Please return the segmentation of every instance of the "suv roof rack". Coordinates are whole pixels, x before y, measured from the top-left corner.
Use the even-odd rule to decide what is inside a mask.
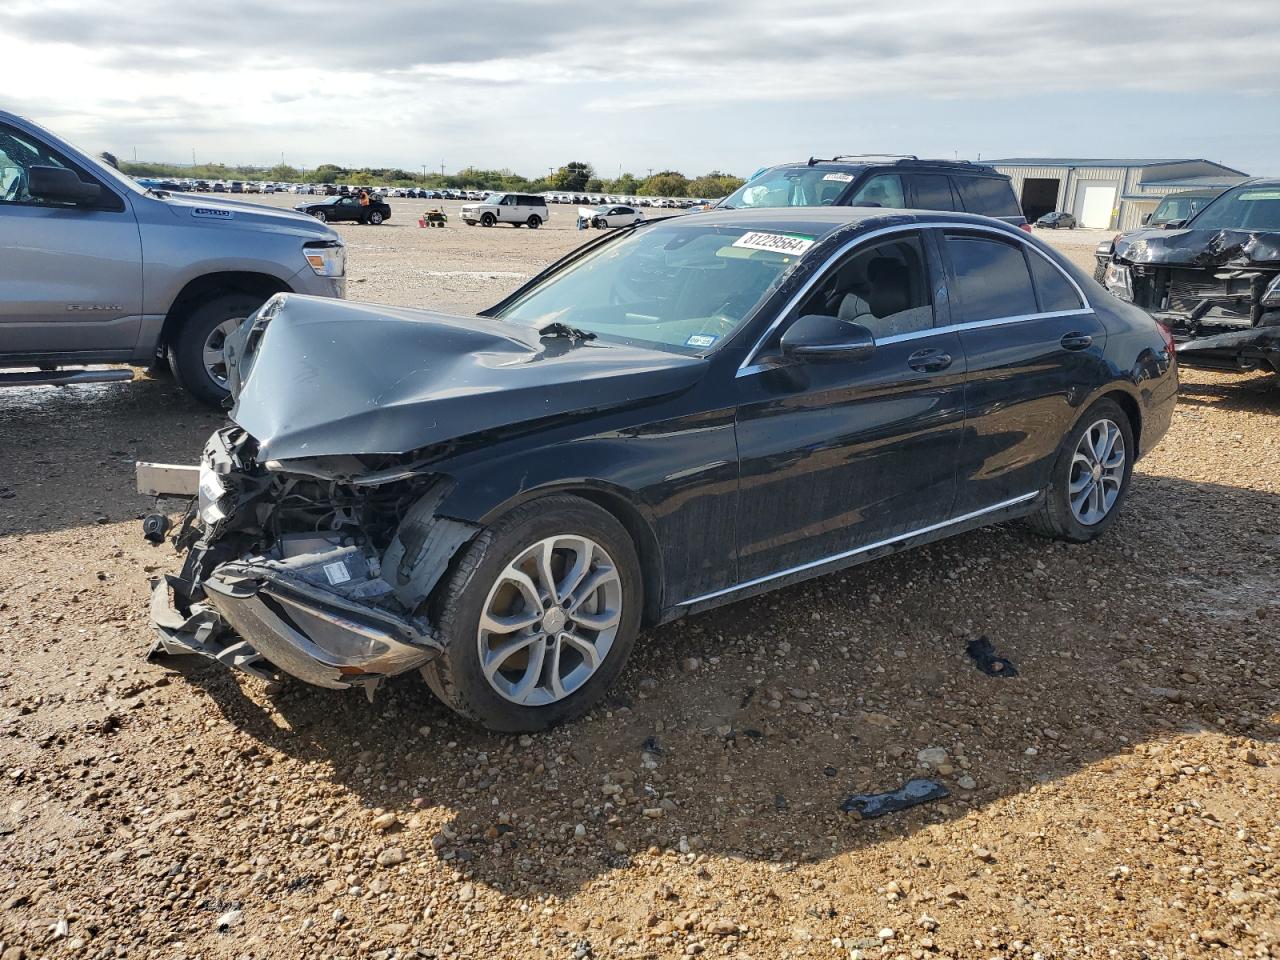
[[[881,153],[869,153],[865,154],[851,154],[837,155],[828,159],[809,157],[808,166],[813,166],[818,163],[848,160],[867,160],[871,159],[892,160],[919,160],[915,155],[904,155]]]

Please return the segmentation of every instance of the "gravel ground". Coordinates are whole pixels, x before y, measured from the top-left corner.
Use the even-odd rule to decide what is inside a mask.
[[[271,687],[192,658],[147,663],[146,577],[177,567],[173,550],[144,544],[136,520],[150,505],[131,491],[134,460],[191,461],[220,418],[190,404],[168,380],[7,392],[0,411],[0,759],[0,957],[315,958],[911,957],[1280,957],[1280,661],[1277,550],[1280,545],[1280,395],[1273,378],[1189,374],[1170,435],[1138,468],[1124,518],[1099,544],[1065,547],[1006,524],[659,628],[646,637],[608,703],[583,720],[536,738],[494,736],[458,723],[413,676],[389,683],[375,700],[293,684]],[[423,201],[398,201],[386,227],[340,226],[351,246],[352,297],[453,309],[478,308],[580,240],[562,206],[543,230],[415,227]],[[915,776],[936,776],[951,796],[873,821],[840,813],[848,794],[894,789]],[[985,634],[1018,676],[988,677],[965,655],[966,641]],[[1047,235],[1089,269],[1091,242],[1077,234]]]

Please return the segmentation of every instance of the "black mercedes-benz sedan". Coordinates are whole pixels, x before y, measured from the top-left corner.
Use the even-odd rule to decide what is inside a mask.
[[[432,690],[456,711],[498,731],[538,730],[586,711],[618,677],[640,632],[652,625],[993,522],[1022,518],[1048,536],[1082,543],[1106,532],[1122,509],[1135,461],[1160,440],[1170,422],[1178,385],[1170,335],[1142,310],[1105,294],[1090,277],[1017,227],[970,215],[837,207],[723,211],[633,225],[585,244],[475,318],[283,294],[271,300],[228,341],[233,423],[211,436],[191,485],[199,491],[175,540],[187,554],[182,572],[157,583],[151,601],[157,653],[200,653],[265,678],[285,673],[323,687],[373,689],[388,676],[420,668]]]

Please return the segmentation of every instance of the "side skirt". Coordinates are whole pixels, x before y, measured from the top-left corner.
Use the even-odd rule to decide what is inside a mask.
[[[763,594],[787,586],[897,553],[918,546],[993,524],[1029,515],[1037,509],[1044,491],[1035,491],[972,513],[842,553],[684,601],[664,610],[660,622],[667,622],[691,613],[701,612],[729,603]]]

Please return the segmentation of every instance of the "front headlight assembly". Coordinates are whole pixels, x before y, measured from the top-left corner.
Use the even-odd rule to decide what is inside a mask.
[[[199,514],[205,525],[211,527],[226,519],[230,514],[231,506],[228,487],[222,476],[219,475],[207,461],[202,461],[199,474],[198,495],[198,504]]]
[[[1278,274],[1270,283],[1265,290],[1262,299],[1263,306],[1268,309],[1280,309],[1280,274]]]
[[[304,254],[307,261],[317,275],[324,277],[341,277],[345,275],[345,246],[339,241],[317,241],[304,244]]]
[[[1134,296],[1130,269],[1126,266],[1112,262],[1108,264],[1104,275],[1103,286],[1116,297],[1128,302],[1133,302]]]

